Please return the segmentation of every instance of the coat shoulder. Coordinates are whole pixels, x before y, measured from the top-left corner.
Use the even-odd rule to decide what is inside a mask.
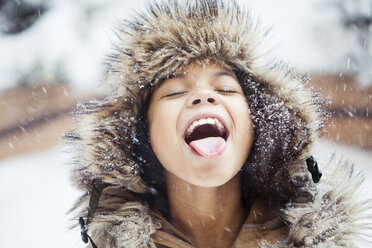
[[[333,158],[323,167],[323,179],[317,184],[310,185],[308,189],[313,196],[311,201],[306,203],[299,203],[291,202],[287,204],[281,213],[284,220],[289,226],[289,233],[285,240],[278,242],[273,246],[264,241],[261,247],[355,247],[356,240],[362,240],[369,243],[367,232],[371,232],[371,216],[367,214],[372,211],[372,205],[370,200],[365,200],[360,197],[360,187],[364,179],[362,173],[355,170],[354,165],[341,160],[337,161]]]

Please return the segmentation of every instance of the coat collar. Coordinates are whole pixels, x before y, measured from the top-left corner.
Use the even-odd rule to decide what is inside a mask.
[[[277,215],[278,213],[277,208],[274,206],[269,204],[262,200],[257,198],[252,205],[248,216],[238,235],[232,245],[231,248],[256,247],[260,241],[266,241],[273,242],[284,239],[288,233],[288,228]],[[158,214],[155,215],[162,221],[163,225],[162,229],[157,231],[154,235],[154,239],[158,247],[181,248],[190,248],[195,247],[190,240],[166,220],[165,218]]]
[[[256,199],[253,203],[250,210],[248,217],[245,223],[242,227],[237,237],[232,246],[232,248],[257,247],[260,242],[265,241],[272,243],[278,240],[282,240],[287,236],[288,232],[288,228],[278,216],[278,208],[260,199]]]

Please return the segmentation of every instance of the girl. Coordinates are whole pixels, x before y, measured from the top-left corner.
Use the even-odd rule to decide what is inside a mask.
[[[83,240],[93,247],[343,247],[352,247],[355,239],[367,227],[357,221],[369,205],[355,200],[355,192],[361,181],[348,165],[327,166],[323,177],[310,151],[323,124],[322,102],[317,95],[304,87],[306,79],[297,77],[280,63],[274,63],[260,47],[264,36],[245,10],[241,9],[234,1],[212,0],[173,1],[149,3],[146,12],[135,14],[132,19],[124,21],[118,33],[120,40],[108,62],[105,80],[112,89],[112,93],[102,100],[92,101],[83,106],[80,128],[66,136],[78,147],[74,179],[87,193],[79,200],[73,209],[82,209],[79,213]]]

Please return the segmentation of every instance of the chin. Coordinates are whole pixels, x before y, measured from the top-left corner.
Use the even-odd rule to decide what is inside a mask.
[[[202,171],[204,172],[198,172],[194,177],[192,180],[185,180],[192,184],[196,186],[205,187],[218,187],[223,185],[230,181],[237,173],[230,175],[227,173],[208,172]]]
[[[206,181],[202,181],[204,182],[199,181],[195,184],[193,184],[193,185],[201,187],[210,188],[218,187],[223,185],[227,183],[230,180],[208,180]]]

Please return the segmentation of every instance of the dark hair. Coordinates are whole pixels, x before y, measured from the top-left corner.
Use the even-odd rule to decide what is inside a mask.
[[[236,75],[246,96],[251,112],[254,134],[254,139],[252,147],[246,162],[243,167],[243,171],[246,172],[247,177],[241,179],[253,190],[277,199],[287,199],[294,196],[301,184],[294,185],[290,178],[288,170],[290,164],[294,162],[299,156],[306,145],[306,142],[298,143],[296,131],[298,127],[305,127],[306,123],[300,118],[292,118],[298,114],[295,109],[289,109],[283,99],[278,98],[269,84],[251,76],[245,73],[238,72]]]

